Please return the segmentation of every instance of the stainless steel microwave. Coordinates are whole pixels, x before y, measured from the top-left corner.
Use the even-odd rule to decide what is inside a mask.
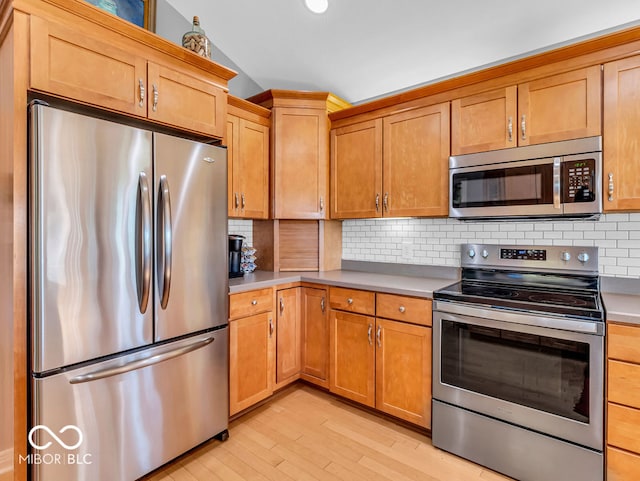
[[[602,213],[602,138],[598,136],[572,140],[498,150],[450,157],[449,162],[449,217],[463,219],[567,217],[596,218]]]

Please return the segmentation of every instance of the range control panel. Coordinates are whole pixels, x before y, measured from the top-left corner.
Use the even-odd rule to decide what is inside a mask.
[[[563,177],[563,203],[592,202],[595,198],[594,185],[596,177],[596,161],[593,157],[584,159],[568,161],[562,163]]]
[[[461,244],[461,268],[493,268],[519,270],[544,271],[568,271],[592,274],[598,274],[598,248],[593,246],[535,246],[476,244]]]
[[[541,261],[545,261],[547,257],[546,256],[547,251],[544,249],[519,249],[500,248],[500,259],[513,259],[526,260]]]

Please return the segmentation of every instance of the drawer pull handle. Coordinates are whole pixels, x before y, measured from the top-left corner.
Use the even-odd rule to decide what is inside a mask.
[[[350,305],[354,304],[353,303],[353,299],[352,298],[348,298],[347,300],[347,304]]]
[[[378,325],[376,335],[377,343],[378,347],[382,347],[381,338],[381,325]]]
[[[372,332],[373,328],[372,324],[369,324],[367,333],[369,345],[373,345],[372,336]]]
[[[254,300],[251,301],[251,304],[254,306],[258,304],[258,301],[254,299]]]
[[[406,309],[405,306],[401,305],[399,308],[399,312],[402,313],[404,313]]]
[[[322,297],[321,300],[321,309],[324,314],[325,311],[325,297]]]
[[[274,326],[273,321],[270,317],[269,322],[269,337],[271,338],[273,334],[274,330]]]

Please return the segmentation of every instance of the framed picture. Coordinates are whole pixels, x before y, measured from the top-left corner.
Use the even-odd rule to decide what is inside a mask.
[[[156,0],[86,0],[91,4],[111,13],[132,23],[151,31],[155,31],[156,7]]]

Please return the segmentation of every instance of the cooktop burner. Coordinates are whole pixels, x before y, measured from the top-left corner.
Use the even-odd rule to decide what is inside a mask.
[[[515,246],[469,244],[461,246],[462,281],[434,292],[434,299],[461,302],[494,309],[506,309],[529,312],[539,315],[554,315],[581,319],[604,320],[604,311],[600,303],[597,248],[588,247],[534,246]]]

